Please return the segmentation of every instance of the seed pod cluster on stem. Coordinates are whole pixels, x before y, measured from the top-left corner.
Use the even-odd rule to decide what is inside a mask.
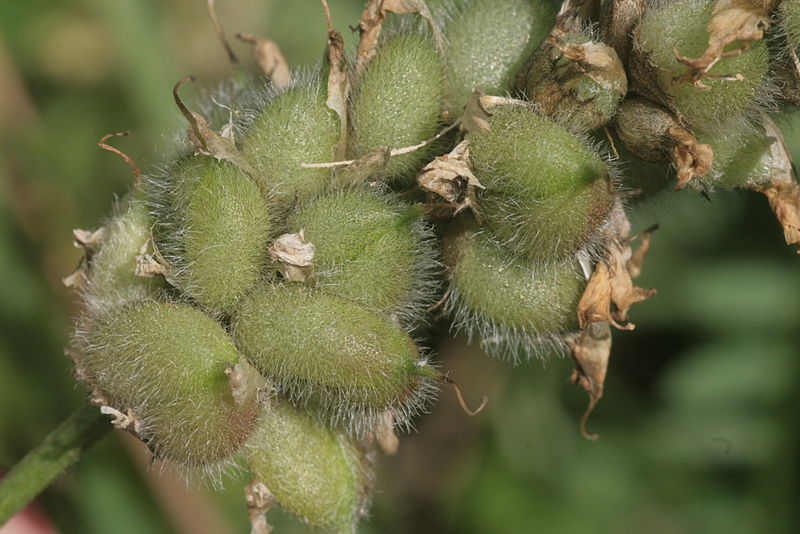
[[[656,292],[634,285],[655,229],[632,228],[625,212],[656,191],[748,188],[766,195],[790,245],[800,243],[800,188],[779,129],[769,114],[792,99],[791,59],[797,59],[798,1],[664,0],[565,1],[556,15],[547,0],[406,0],[368,0],[357,27],[361,38],[355,51],[347,51],[323,0],[329,29],[321,66],[289,69],[275,42],[245,34],[267,77],[244,84],[240,75],[230,91],[187,106],[187,77],[173,87],[175,102],[189,124],[170,161],[144,175],[124,153],[100,142],[130,163],[137,181],[98,230],[74,232],[86,256],[65,282],[78,290],[84,306],[76,320],[71,352],[76,374],[91,390],[90,400],[147,444],[157,458],[212,475],[243,458],[254,474],[246,495],[255,533],[269,530],[264,513],[277,504],[311,525],[335,532],[352,532],[368,510],[376,452],[397,450],[396,430],[412,428],[415,417],[429,409],[441,385],[455,385],[421,345],[421,326],[434,311],[493,356],[515,362],[567,353],[576,363],[572,380],[587,391],[590,401],[580,425],[587,438],[586,418],[602,396],[614,329],[630,331],[629,308]],[[232,58],[236,56],[214,15],[215,29]]]

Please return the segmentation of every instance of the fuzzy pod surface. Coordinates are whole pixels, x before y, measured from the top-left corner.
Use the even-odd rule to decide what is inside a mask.
[[[800,55],[800,0],[785,0],[781,5],[783,11],[784,23],[787,37],[796,55]]]
[[[365,513],[370,496],[372,473],[371,462],[358,443],[338,430],[327,427],[305,412],[285,402],[276,402],[261,412],[256,429],[247,442],[246,457],[255,478],[265,484],[282,508],[298,517],[307,524],[337,533],[353,533],[360,516]]]
[[[769,181],[773,171],[773,157],[771,144],[777,140],[768,138],[763,128],[758,125],[737,135],[713,133],[709,134],[697,133],[698,141],[712,145],[714,152],[714,164],[709,177],[713,185],[722,189],[730,189],[762,184]]]
[[[552,118],[567,129],[574,132],[585,132],[596,129],[612,119],[628,88],[625,69],[613,48],[599,41],[588,29],[568,33],[560,38],[559,46],[548,44],[539,48],[531,57],[520,78],[520,88],[530,101],[534,103],[538,111]]]
[[[143,425],[140,435],[157,457],[195,468],[210,467],[228,458],[241,447],[254,427],[257,415],[257,402],[255,392],[235,396],[225,371],[241,361],[239,353],[223,328],[200,311],[184,304],[142,301],[122,306],[93,321],[77,336],[84,355],[79,362],[88,374],[90,382],[107,394],[112,405],[122,410],[130,407],[141,420]]]
[[[377,148],[386,147],[397,149],[418,144],[433,137],[437,133],[443,97],[443,62],[431,38],[422,33],[399,33],[383,41],[377,48],[377,52],[356,82],[351,99],[350,115],[351,129],[348,141],[348,151],[351,157],[358,158]],[[402,178],[412,179],[414,172],[430,159],[429,150],[422,149],[392,157],[381,176],[390,181]]]
[[[270,235],[270,212],[267,200],[254,180],[232,164],[204,156],[193,156],[181,162],[171,174],[170,181],[172,190],[165,215],[166,225],[160,234],[165,243],[164,252],[174,269],[173,277],[183,292],[208,309],[226,313],[231,311],[241,297],[254,286],[266,261],[267,246]]]
[[[672,50],[677,50],[680,55],[691,58],[701,57],[708,47],[709,35],[706,28],[712,16],[714,2],[710,0],[675,0],[670,2],[657,3],[646,11],[634,34],[637,46],[645,61],[651,64],[650,69],[656,69],[655,79],[659,89],[668,96],[670,105],[681,114],[692,127],[704,130],[711,130],[737,118],[752,105],[761,94],[769,71],[769,53],[764,40],[753,41],[745,53],[720,59],[709,71],[711,75],[742,75],[742,80],[703,78],[702,82],[711,88],[707,90],[696,87],[689,83],[675,83],[686,71],[687,67],[676,60]]]
[[[423,221],[420,207],[404,205],[360,187],[334,192],[301,206],[289,217],[288,224],[291,231],[304,230],[306,239],[315,245],[315,275],[317,286],[326,291],[349,299],[384,316],[412,319],[429,303],[428,291],[433,281],[436,266],[434,244]]]
[[[92,255],[88,272],[86,291],[90,304],[95,305],[106,303],[112,304],[126,298],[147,295],[164,285],[163,278],[146,278],[135,275],[136,257],[151,238],[152,223],[147,205],[142,199],[140,189],[136,188],[124,197],[114,208],[112,215],[104,224],[106,233],[98,250]]]
[[[578,263],[573,259],[558,262],[534,264],[523,259],[513,259],[504,254],[503,248],[485,231],[481,232],[474,226],[456,222],[443,239],[443,253],[450,277],[450,300],[447,306],[454,317],[454,329],[463,331],[471,338],[478,337],[483,348],[492,356],[516,360],[542,353],[558,342],[560,335],[577,328],[578,324],[576,308],[586,284]]]
[[[565,257],[588,245],[607,217],[614,200],[608,167],[603,160],[572,134],[549,119],[521,106],[501,106],[490,120],[490,130],[471,134],[470,160],[475,174],[486,189],[480,196],[480,210],[491,230],[516,253],[533,260],[548,261]]]
[[[445,109],[453,117],[461,117],[467,102],[475,89],[487,94],[502,95],[510,90],[519,70],[526,59],[545,37],[555,19],[552,6],[543,0],[463,0],[456,2],[444,17],[445,60],[444,65]]]
[[[253,122],[246,134],[242,144],[242,155],[259,171],[261,180],[271,192],[280,208],[284,210],[294,201],[312,197],[324,191],[331,179],[332,171],[326,168],[302,168],[303,163],[324,163],[333,161],[335,147],[340,137],[339,120],[334,111],[327,107],[325,90],[318,81],[308,84],[295,86],[269,100]]]
[[[425,402],[437,373],[421,356],[412,339],[395,325],[348,300],[298,285],[264,285],[251,293],[244,301],[235,319],[234,338],[242,351],[259,371],[297,404],[309,404],[317,408],[334,423],[343,422],[355,431],[367,430],[374,417],[387,410],[393,413],[402,424]]]

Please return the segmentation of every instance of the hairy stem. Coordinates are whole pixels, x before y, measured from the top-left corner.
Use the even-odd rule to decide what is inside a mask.
[[[0,482],[0,527],[52,482],[59,474],[79,459],[83,451],[88,449],[100,437],[113,428],[108,419],[96,406],[86,404],[75,411],[46,437],[43,441],[16,464]]]

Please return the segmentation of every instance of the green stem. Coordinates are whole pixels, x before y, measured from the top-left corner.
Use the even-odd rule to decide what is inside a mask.
[[[86,404],[75,411],[46,437],[37,447],[30,451],[0,481],[0,527],[43,490],[63,471],[79,459],[83,451],[88,449],[100,437],[113,428],[107,416],[100,413],[98,407]]]

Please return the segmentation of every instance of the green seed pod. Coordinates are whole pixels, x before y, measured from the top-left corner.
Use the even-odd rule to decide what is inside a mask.
[[[593,247],[593,238],[606,219],[614,200],[608,166],[575,136],[550,120],[521,106],[500,106],[490,121],[490,131],[481,131],[471,136],[470,159],[474,174],[486,189],[480,197],[479,206],[491,230],[515,252],[537,261],[547,261],[566,257],[583,247]]]
[[[649,161],[642,159],[627,149],[618,137],[614,135],[614,146],[616,161],[621,182],[621,189],[634,192],[633,200],[641,200],[645,198],[650,198],[666,191],[671,191],[674,187],[676,177],[674,169],[666,161]]]
[[[423,34],[401,33],[384,41],[378,46],[375,57],[370,61],[354,88],[351,104],[351,130],[348,142],[348,151],[351,157],[358,158],[380,147],[396,149],[414,145],[431,138],[437,133],[443,93],[443,66],[441,58],[434,48],[433,40]],[[392,157],[382,174],[384,179],[393,180],[411,175],[430,159],[429,150],[420,149],[406,154]]]
[[[359,518],[365,514],[368,507],[373,474],[371,460],[358,443],[341,432],[321,424],[308,414],[284,402],[272,404],[261,413],[257,427],[247,444],[246,456],[255,478],[266,486],[282,508],[298,517],[307,524],[337,533],[354,533]]]
[[[432,304],[431,297],[435,292],[437,265],[431,231],[421,218],[420,207],[404,205],[364,189],[351,189],[332,193],[301,206],[288,220],[289,231],[304,230],[305,238],[315,246],[315,280],[317,287],[331,293],[354,301],[366,308],[407,325],[420,317],[426,308]]]
[[[334,151],[340,135],[339,120],[334,111],[327,107],[325,90],[318,81],[307,85],[295,86],[267,101],[265,107],[255,119],[246,134],[241,149],[242,154],[259,172],[263,181],[271,192],[280,209],[285,210],[293,201],[312,197],[324,191],[331,179],[332,171],[328,168],[302,168],[301,164],[324,163],[334,161]]]
[[[772,175],[774,162],[773,158],[772,145],[777,139],[768,137],[763,127],[759,124],[736,135],[709,134],[699,133],[697,139],[712,146],[714,151],[714,165],[709,175],[711,184],[722,189],[744,188],[769,182]]]
[[[268,204],[259,187],[253,179],[230,163],[203,156],[182,160],[171,173],[167,183],[169,199],[160,209],[163,219],[160,236],[164,243],[162,252],[173,268],[171,276],[182,292],[208,309],[220,312],[230,312],[241,297],[254,286],[266,261],[270,224]]]
[[[255,391],[234,393],[225,372],[240,361],[239,353],[222,327],[198,310],[183,304],[140,301],[119,307],[83,326],[77,334],[77,341],[82,353],[80,364],[91,383],[106,394],[111,404],[122,411],[130,407],[141,421],[140,437],[148,444],[158,458],[167,459],[192,468],[211,468],[216,464],[227,459],[242,446],[255,425],[258,406]]]
[[[655,67],[654,82],[660,91],[667,96],[668,104],[675,110],[694,128],[709,131],[738,118],[762,97],[769,68],[769,55],[765,42],[761,40],[752,42],[746,52],[720,59],[709,71],[710,75],[738,76],[739,80],[708,77],[702,78],[702,83],[711,89],[704,89],[689,83],[676,83],[687,71],[687,66],[680,63],[672,51],[677,50],[680,55],[689,58],[701,58],[709,46],[709,33],[707,29],[715,3],[710,0],[677,0],[658,3],[646,11],[634,34],[635,43],[639,53],[639,63],[650,65],[642,68],[652,71]]]
[[[624,67],[613,48],[601,42],[587,29],[568,33],[541,47],[535,52],[526,66],[521,78],[520,88],[540,113],[550,117],[572,132],[584,132],[593,130],[607,123],[615,114],[619,104],[627,92],[628,85]]]
[[[792,47],[796,55],[800,56],[800,0],[784,0],[781,5],[783,12],[783,18],[787,36]]]
[[[463,0],[455,3],[454,7],[445,16],[444,33],[445,43],[445,110],[453,117],[460,117],[469,98],[476,89],[487,94],[501,95],[510,90],[518,72],[525,60],[544,38],[553,23],[555,14],[551,5],[539,0]]]
[[[113,214],[103,225],[106,231],[100,247],[91,257],[84,295],[89,306],[96,307],[117,303],[122,300],[150,295],[159,288],[164,286],[163,278],[146,278],[135,275],[136,257],[150,239],[152,225],[147,206],[142,199],[138,187],[115,205]]]
[[[244,301],[235,319],[234,336],[239,347],[257,369],[297,404],[313,404],[333,423],[344,422],[351,431],[358,433],[368,430],[380,415],[388,410],[399,424],[404,424],[421,408],[434,389],[434,380],[439,375],[420,355],[412,339],[399,328],[350,301],[301,286],[264,285],[252,292]]]
[[[774,47],[776,58],[776,65],[773,66],[779,79],[782,98],[796,106],[800,106],[800,0],[784,0],[781,4],[778,12],[781,19],[779,29],[776,33],[775,37],[778,42]]]
[[[491,356],[518,361],[563,348],[562,334],[577,328],[577,305],[586,284],[577,261],[573,259],[559,262],[534,264],[520,259],[511,259],[505,255],[502,247],[485,232],[480,232],[473,226],[456,221],[443,240],[443,253],[450,277],[448,309],[452,317],[452,330],[464,332],[470,339],[478,338],[483,349]]]

